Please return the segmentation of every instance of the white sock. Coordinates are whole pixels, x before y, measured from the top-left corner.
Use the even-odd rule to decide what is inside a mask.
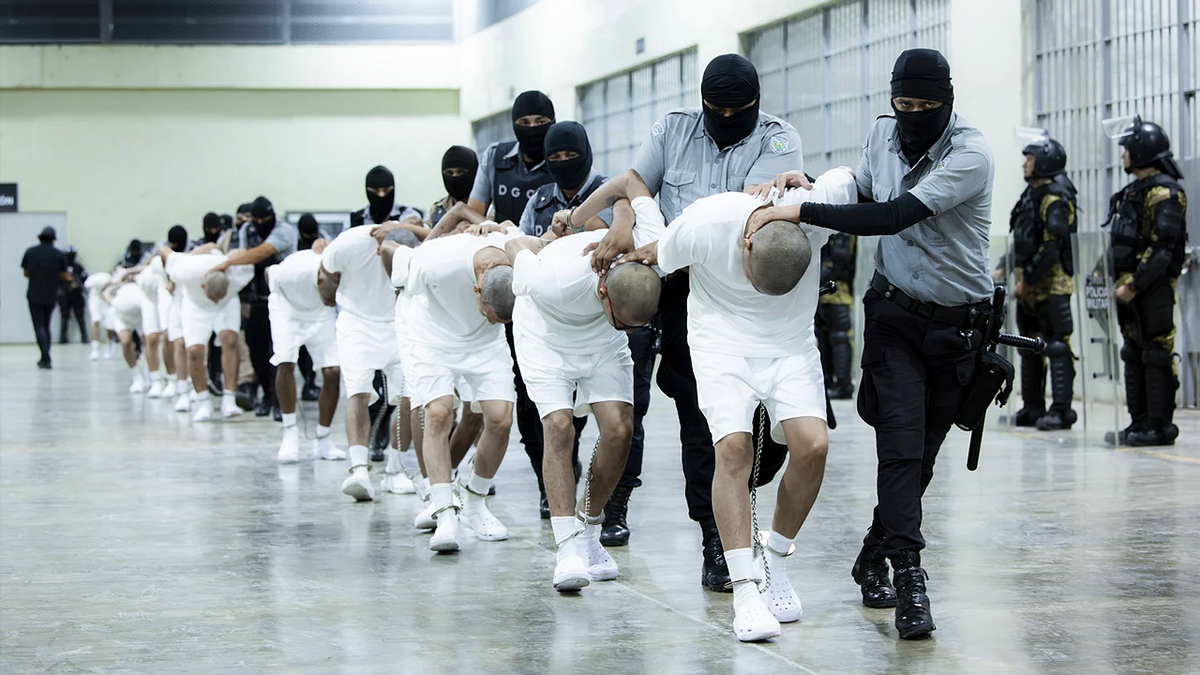
[[[724,551],[725,557],[733,584],[734,602],[735,610],[750,597],[758,594],[757,585],[751,580],[753,576],[753,548],[743,548]]]
[[[236,406],[236,394],[233,390],[225,389],[222,394],[222,405],[224,406],[227,404],[231,405]]]
[[[437,517],[440,519],[444,514],[453,513],[453,510],[445,508],[453,505],[453,487],[448,483],[439,483],[430,485],[431,501],[435,510],[442,509],[447,509],[440,512]]]
[[[403,473],[403,469],[399,450],[388,448],[386,452],[386,458],[385,472],[391,474]]]
[[[282,423],[284,428],[287,428],[295,426],[297,422],[296,419],[297,415],[293,412],[294,413],[282,413]]]
[[[98,340],[92,340],[91,339],[90,344],[93,350],[98,349],[100,344]]]
[[[316,435],[317,439],[323,439],[327,438],[331,435],[332,431],[331,427],[327,426],[317,425]]]
[[[430,496],[430,486],[427,477],[421,476],[414,483],[417,493],[423,500],[428,500]]]
[[[563,517],[553,515],[550,519],[556,544],[560,545],[577,532],[581,528],[581,524],[579,520],[573,516]]]
[[[369,463],[369,451],[366,445],[351,445],[348,450],[350,460],[353,472],[355,476],[366,476]]]
[[[771,529],[767,545],[768,550],[780,556],[785,556],[791,548],[794,543],[794,538],[788,538]]]
[[[135,366],[130,367],[131,376],[135,380],[139,379],[140,370],[138,364],[133,365]]]
[[[202,392],[197,392],[195,396],[195,400],[200,403],[209,402],[211,399],[211,394],[207,391]]]
[[[152,381],[157,382],[164,380],[161,370],[149,371],[149,376]]]
[[[468,480],[467,485],[469,491],[481,497],[487,495],[493,483],[493,479],[489,478],[485,478],[480,476],[473,470]]]

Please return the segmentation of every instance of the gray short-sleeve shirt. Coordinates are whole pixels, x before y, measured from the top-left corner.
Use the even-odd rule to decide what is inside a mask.
[[[688,206],[698,199],[727,191],[742,191],[747,185],[764,183],[787,171],[803,169],[803,157],[800,138],[793,126],[778,117],[760,112],[758,125],[747,138],[723,150],[719,149],[705,129],[701,108],[686,108],[670,112],[652,126],[650,138],[645,141],[635,156],[633,167],[641,176],[652,194],[657,194],[662,214],[669,224]]]
[[[880,203],[894,199],[908,191],[935,214],[898,234],[880,237],[875,266],[892,284],[918,300],[949,306],[975,303],[990,299],[994,288],[988,271],[992,192],[994,169],[991,147],[983,134],[955,113],[943,135],[913,167],[902,154],[895,120],[891,117],[878,118],[869,134],[856,176],[859,192]]]

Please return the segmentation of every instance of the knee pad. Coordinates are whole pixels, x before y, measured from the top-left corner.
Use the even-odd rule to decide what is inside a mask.
[[[1131,343],[1127,342],[1122,347],[1120,351],[1121,360],[1126,363],[1142,363],[1142,350]]]
[[[1160,348],[1147,348],[1142,353],[1142,362],[1145,366],[1153,368],[1167,368],[1171,366],[1172,362],[1172,354],[1164,349]]]
[[[1045,356],[1050,359],[1067,358],[1074,357],[1068,345],[1062,341],[1051,341],[1047,346],[1045,352]]]

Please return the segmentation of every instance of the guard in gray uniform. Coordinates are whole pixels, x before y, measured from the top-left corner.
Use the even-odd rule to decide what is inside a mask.
[[[479,215],[486,215],[490,207],[494,207],[493,221],[520,223],[527,205],[540,187],[554,182],[546,161],[545,138],[555,119],[554,107],[550,99],[540,91],[525,91],[516,98],[512,107],[513,131],[518,140],[491,144],[481,154],[479,168],[468,204],[470,209]],[[517,399],[515,409],[520,440],[535,470],[541,490],[540,512],[542,519],[549,519],[550,513],[542,482],[542,424],[536,406],[529,398],[518,367],[514,351],[513,362]],[[506,335],[511,350],[513,344],[512,325],[506,324]],[[576,481],[579,477],[580,466],[576,463]]]
[[[752,221],[786,220],[804,222],[859,236],[880,235],[875,274],[864,298],[865,330],[858,404],[861,417],[877,431],[878,501],[872,524],[852,571],[867,607],[895,607],[895,625],[901,638],[917,638],[935,630],[919,557],[925,543],[920,531],[922,496],[931,479],[935,458],[973,381],[980,352],[979,336],[987,322],[994,287],[988,271],[990,219],[994,170],[991,147],[981,133],[953,112],[953,90],[948,62],[936,50],[916,49],[903,52],[894,65],[891,86],[893,115],[878,118],[869,134],[857,173],[860,203],[851,205],[805,204],[795,207],[762,209]],[[888,582],[888,560],[894,571],[895,588]],[[775,184],[800,184],[799,175]]]
[[[665,219],[669,224],[688,206],[702,197],[768,182],[781,171],[803,168],[800,138],[791,124],[759,110],[759,83],[755,67],[742,56],[731,54],[716,57],[705,69],[701,89],[703,107],[672,110],[652,126],[650,137],[637,152],[633,166],[651,192],[656,193]],[[665,278],[659,317],[662,361],[656,379],[661,390],[675,402],[680,425],[680,438],[689,516],[700,524],[703,536],[702,584],[713,590],[731,593],[732,587],[712,509],[711,490],[716,455],[708,425],[698,406],[696,386],[687,340],[687,300],[689,285],[687,272],[681,270]],[[596,266],[607,266],[615,257],[634,249],[630,228],[611,229],[592,257]],[[763,452],[775,456],[787,449],[770,441],[768,433]],[[635,350],[633,356],[636,364],[647,357]]]

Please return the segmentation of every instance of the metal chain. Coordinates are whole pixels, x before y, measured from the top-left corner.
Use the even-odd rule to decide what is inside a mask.
[[[601,440],[598,436],[591,456],[586,474],[585,481],[584,508],[584,524],[590,524],[589,520],[591,517],[590,511],[591,501],[591,485],[593,478],[593,469],[595,460]]]
[[[760,403],[758,409],[759,431],[755,439],[755,451],[750,488],[751,532],[752,549],[753,553],[760,556],[763,564],[764,576],[764,586],[770,586],[770,572],[765,547],[760,539],[757,516],[756,500],[757,486],[765,435],[770,431],[766,427],[766,407]]]

